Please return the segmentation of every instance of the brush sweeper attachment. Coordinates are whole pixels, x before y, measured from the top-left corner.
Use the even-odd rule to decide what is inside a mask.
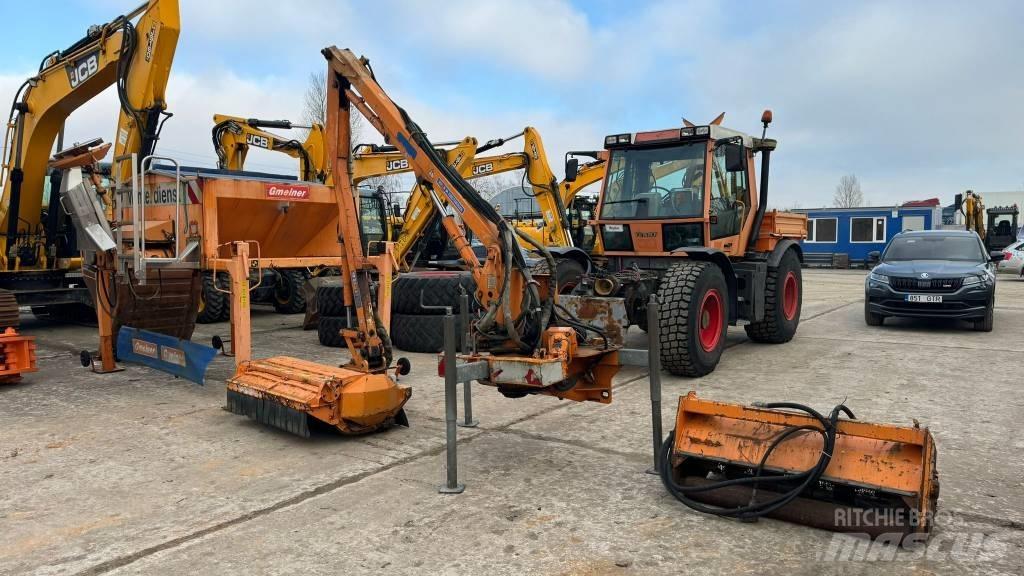
[[[928,533],[931,529],[939,492],[934,439],[927,428],[859,422],[845,405],[837,405],[827,416],[794,402],[748,406],[703,400],[692,392],[679,400],[675,431],[663,443],[659,465],[662,481],[670,493],[686,505],[701,512],[750,521],[765,516],[830,530],[867,534],[873,538],[895,534]]]

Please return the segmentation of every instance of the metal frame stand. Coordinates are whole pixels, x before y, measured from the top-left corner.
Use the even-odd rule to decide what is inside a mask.
[[[455,326],[455,320],[450,308],[447,308],[444,318],[444,362],[446,425],[446,481],[439,489],[439,493],[446,494],[459,494],[465,490],[465,485],[458,482],[456,421],[457,417],[457,372]]]
[[[649,344],[648,349],[648,360],[650,391],[653,450],[653,467],[646,472],[657,476],[660,472],[659,452],[663,440],[662,415],[662,397],[660,355],[660,335],[659,306],[656,295],[651,294],[647,309],[647,323]]]
[[[445,307],[444,328],[444,352],[443,363],[445,383],[446,465],[446,483],[439,487],[439,492],[445,494],[459,494],[465,490],[465,485],[458,482],[456,426],[474,426],[478,423],[472,418],[470,382],[489,377],[488,364],[485,360],[459,363],[456,354],[455,319],[450,307]],[[620,364],[624,366],[648,367],[649,372],[652,424],[653,455],[653,467],[647,471],[652,474],[659,473],[658,455],[662,439],[661,397],[659,308],[656,296],[652,295],[648,308],[648,350],[632,349],[619,349],[618,354]],[[461,382],[465,387],[465,423],[457,423],[457,386]],[[468,296],[462,295],[462,315],[464,326],[468,326]],[[463,334],[464,351],[468,349],[468,334]]]

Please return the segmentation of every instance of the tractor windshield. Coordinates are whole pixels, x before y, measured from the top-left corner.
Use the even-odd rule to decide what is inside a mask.
[[[611,153],[609,176],[606,180],[601,217],[608,219],[657,219],[699,217],[703,214],[704,173],[706,142],[694,142],[665,148],[616,150]]]

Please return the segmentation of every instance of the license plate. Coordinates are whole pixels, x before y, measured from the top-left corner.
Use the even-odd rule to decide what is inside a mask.
[[[940,303],[943,301],[943,297],[940,295],[929,295],[913,294],[909,294],[904,297],[907,302],[936,303]]]

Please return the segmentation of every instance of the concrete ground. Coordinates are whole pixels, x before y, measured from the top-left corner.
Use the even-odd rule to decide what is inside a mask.
[[[24,331],[37,336],[40,370],[20,384],[0,388],[0,574],[618,574],[821,573],[1021,574],[1024,570],[1024,438],[1020,434],[1024,400],[1019,392],[1024,322],[1024,281],[1000,278],[994,332],[981,334],[947,322],[893,321],[878,329],[865,326],[862,315],[863,272],[806,271],[802,324],[793,342],[778,346],[749,343],[741,329],[730,329],[729,348],[716,372],[699,380],[664,376],[666,428],[671,428],[676,398],[692,389],[707,398],[739,402],[792,400],[824,410],[843,400],[863,419],[908,424],[914,419],[931,428],[938,442],[942,516],[929,548],[915,551],[880,549],[858,561],[838,560],[832,533],[771,520],[745,524],[695,513],[669,497],[656,477],[643,473],[651,461],[648,381],[642,369],[621,371],[612,405],[576,404],[541,396],[510,401],[492,389],[474,386],[478,429],[459,428],[460,476],[468,488],[458,497],[436,493],[443,476],[443,386],[430,356],[410,353],[414,372],[404,381],[415,390],[407,409],[413,426],[353,439],[322,432],[300,439],[224,411],[224,379],[233,371],[230,358],[217,358],[203,387],[134,365],[117,374],[95,376],[78,366],[77,350],[95,345],[93,328],[46,325],[26,318]],[[343,353],[318,346],[315,333],[299,330],[300,317],[254,311],[256,355],[285,354],[339,364]],[[227,325],[201,326],[196,341],[227,330]]]

